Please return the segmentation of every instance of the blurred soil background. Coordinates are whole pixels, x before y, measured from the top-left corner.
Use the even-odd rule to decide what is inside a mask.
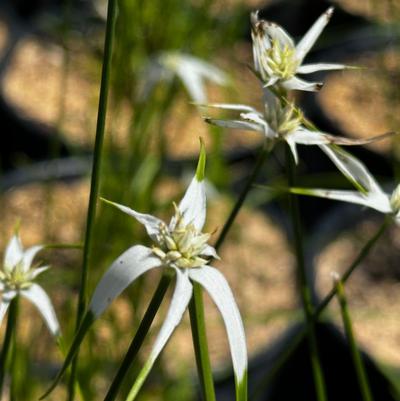
[[[130,79],[121,73],[115,80],[115,86],[125,81],[126,93],[115,92],[110,104],[102,188],[106,197],[146,212],[151,211],[167,219],[172,213],[171,201],[179,199],[194,166],[200,135],[207,144],[211,181],[207,230],[215,239],[235,199],[230,183],[247,175],[240,165],[229,172],[224,155],[250,151],[263,141],[258,134],[209,128],[202,119],[203,109],[198,110],[179,82],[173,81],[173,101],[150,123],[139,121],[135,111],[145,109],[142,104],[134,104]],[[37,122],[46,134],[54,134],[66,144],[71,156],[89,156],[94,141],[101,62],[99,54],[103,37],[102,6],[99,2],[95,8],[93,27],[82,32],[74,24],[74,15],[64,36],[54,27],[53,14],[45,9],[39,20],[28,23],[41,26],[21,37],[1,78],[1,92],[4,99],[22,119]],[[292,259],[284,223],[275,215],[265,214],[263,193],[260,199],[254,198],[241,213],[220,253],[221,259],[216,265],[224,273],[234,292],[244,319],[250,354],[254,355],[277,341],[289,326],[300,319]],[[389,43],[378,51],[364,52],[361,56],[345,61],[362,69],[328,74],[322,92],[316,96],[318,104],[342,132],[355,137],[363,137],[400,129],[400,53],[398,47]],[[21,236],[25,246],[40,243],[81,243],[83,236],[89,188],[88,171],[81,178],[61,181],[42,181],[6,187],[0,197],[0,249],[4,249],[17,221],[21,220]],[[362,347],[384,364],[400,368],[400,271],[397,263],[400,247],[400,238],[395,226],[347,286],[357,336]],[[153,272],[127,291],[96,324],[83,350],[81,372],[82,382],[91,377],[86,393],[96,400],[96,394],[104,394],[152,293],[157,272]],[[235,102],[259,107],[262,95],[257,81],[248,67],[252,62],[248,12],[277,2],[219,0],[209,2],[208,11],[215,23],[228,24],[223,14],[228,10],[242,26],[228,39],[199,54],[229,74],[229,84],[225,87],[207,84],[209,102]],[[53,267],[39,279],[53,300],[68,340],[72,335],[81,259],[79,250],[42,251],[41,257]],[[134,243],[147,241],[140,225],[101,204],[90,281],[92,289],[113,258]],[[187,383],[196,374],[188,316],[176,331],[163,354],[158,372],[161,378],[153,380],[152,394],[159,395],[162,379],[166,377],[173,384],[180,383],[182,392],[178,396],[173,385],[165,396],[175,400],[184,399],[192,391]],[[38,374],[44,382],[54,374],[62,358],[33,309],[24,303],[20,322],[21,364],[28,353],[40,368]],[[375,220],[361,223],[331,244],[316,260],[317,290],[321,295],[331,288],[330,273],[346,267],[376,225]],[[344,10],[388,29],[399,30],[400,5],[399,1],[371,1],[341,0],[334,2]],[[230,363],[225,331],[218,312],[206,297],[207,328],[213,365],[219,373]],[[391,160],[397,174],[400,154],[399,139],[371,145],[371,149]],[[189,160],[178,174],[163,174],[162,160]],[[2,13],[0,24],[0,53],[5,49],[10,22],[7,13]],[[32,398],[39,394],[42,386],[26,379],[33,366],[21,367],[21,383],[31,387]],[[36,162],[21,152],[15,162],[15,168],[27,168]],[[135,139],[153,130],[147,148],[131,137],[134,129]],[[153,329],[155,334],[165,312],[166,301]],[[338,311],[334,304],[330,314],[339,325]],[[161,132],[165,147],[157,154]],[[1,135],[12,138],[17,132],[3,131]],[[215,31],[211,30],[205,43],[214,40]],[[62,389],[50,399],[59,400],[63,393]],[[57,157],[57,140],[51,157]],[[134,159],[132,155],[139,149],[142,153]],[[190,2],[192,7],[204,2]],[[146,347],[140,356],[146,358]],[[160,90],[164,95],[169,88]]]

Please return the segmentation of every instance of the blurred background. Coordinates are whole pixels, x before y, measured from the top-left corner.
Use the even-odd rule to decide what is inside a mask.
[[[262,137],[255,133],[224,130],[206,125],[202,118],[207,111],[195,103],[218,102],[248,104],[262,110],[262,92],[251,70],[252,60],[249,12],[260,8],[262,17],[282,24],[297,40],[332,3],[337,10],[307,61],[343,62],[365,68],[314,76],[326,83],[321,93],[297,96],[306,114],[322,131],[354,137],[371,136],[400,128],[400,65],[399,36],[400,0],[290,0],[262,1],[216,0],[164,1],[120,0],[112,67],[112,83],[101,177],[101,196],[168,219],[172,212],[172,201],[179,200],[195,168],[200,136],[204,138],[208,151],[209,209],[206,232],[219,232],[262,144]],[[107,0],[1,0],[0,13],[0,250],[4,248],[20,218],[22,239],[25,246],[40,243],[82,243],[89,190],[89,177],[96,122]],[[286,215],[286,200],[256,187],[220,252],[221,260],[217,265],[229,281],[243,315],[251,358],[250,395],[257,400],[291,399],[294,388],[298,399],[312,400],[314,395],[307,359],[300,350],[282,366],[277,363],[302,321],[291,254],[291,234]],[[377,400],[397,399],[395,387],[400,384],[400,271],[398,262],[400,234],[394,227],[355,275],[347,290],[358,341],[364,352]],[[309,271],[316,301],[331,288],[330,271],[343,271],[379,223],[381,217],[324,200],[302,199]],[[132,337],[154,289],[155,272],[127,290],[93,328],[82,349],[79,376],[85,400],[102,400]],[[31,305],[23,304],[19,326],[18,378],[21,400],[36,400],[59,368],[62,357]],[[194,400],[199,398],[188,316],[177,329],[139,399]],[[81,250],[50,250],[40,255],[53,268],[39,279],[53,299],[68,343],[72,339],[81,265]],[[112,260],[133,243],[148,241],[142,227],[111,208],[100,204],[91,256],[89,280],[92,289]],[[321,323],[321,345],[324,363],[333,400],[341,382],[354,387],[353,401],[360,399],[342,331],[338,310],[334,302]],[[224,327],[214,306],[207,297],[206,308],[211,357],[218,385],[218,400],[232,399],[229,352]],[[385,186],[392,190],[399,177],[400,142],[396,138],[353,150]],[[347,184],[318,150],[301,148],[298,186],[343,187]],[[259,182],[271,186],[285,185],[283,148],[278,147],[259,178]],[[128,377],[133,378],[147,354],[150,339]],[[348,361],[349,372],[335,370],[338,357]],[[66,396],[61,385],[49,399],[60,400]],[[151,330],[156,333],[168,302]],[[123,390],[126,394],[132,382],[128,379]]]

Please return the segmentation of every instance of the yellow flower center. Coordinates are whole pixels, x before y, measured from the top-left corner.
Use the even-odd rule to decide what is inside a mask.
[[[30,272],[23,271],[21,262],[14,267],[15,268],[9,269],[5,269],[2,271],[0,271],[0,281],[4,284],[5,288],[12,290],[16,290],[23,289],[30,287],[32,285]]]
[[[298,61],[294,58],[295,49],[287,45],[282,46],[279,41],[272,39],[271,48],[266,51],[267,63],[269,67],[272,71],[274,75],[278,76],[284,80],[288,79],[295,75],[298,65]]]

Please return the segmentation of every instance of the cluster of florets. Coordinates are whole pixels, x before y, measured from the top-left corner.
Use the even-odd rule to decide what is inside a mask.
[[[31,286],[35,277],[35,270],[30,270],[26,271],[23,266],[22,262],[18,262],[15,266],[10,267],[4,266],[4,270],[0,272],[0,281],[4,286],[5,289],[10,290],[16,290],[28,288]]]
[[[206,258],[200,256],[204,251],[211,235],[197,230],[193,224],[185,224],[182,214],[174,203],[175,210],[175,214],[171,221],[170,228],[163,221],[159,227],[159,234],[157,240],[158,244],[152,248],[154,253],[167,265],[173,265],[179,268],[192,268],[204,266],[208,262]]]

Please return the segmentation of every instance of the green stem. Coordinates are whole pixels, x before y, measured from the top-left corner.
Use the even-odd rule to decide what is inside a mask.
[[[16,329],[17,318],[18,312],[18,295],[11,300],[8,313],[7,325],[4,339],[3,346],[0,358],[0,399],[2,399],[2,393],[7,362],[9,357],[10,351],[12,344],[13,334]]]
[[[19,303],[19,295],[15,299],[15,318],[13,331],[12,336],[11,358],[10,363],[11,380],[10,387],[10,401],[16,401],[18,397],[17,392],[18,389],[17,384],[18,380],[17,379],[17,349],[18,351],[17,342],[18,323]]]
[[[340,279],[344,283],[348,280],[352,273],[368,254],[377,241],[382,235],[393,221],[392,216],[387,215],[384,221],[374,235],[369,239],[350,266],[346,270]],[[318,317],[334,297],[337,290],[335,286],[331,290],[324,298],[318,306],[315,311],[315,316]]]
[[[77,243],[76,244],[70,243],[72,244],[64,243],[55,243],[53,244],[46,244],[45,243],[44,248],[49,249],[82,249],[84,248],[83,244]]]
[[[172,278],[172,276],[168,274],[164,274],[161,278],[152,298],[135,335],[124,358],[104,399],[104,401],[111,401],[115,400],[124,378],[132,365],[147,335],[151,325],[164,297]]]
[[[110,77],[115,20],[116,20],[117,0],[109,0],[107,18],[102,71],[99,101],[97,123],[91,179],[90,194],[88,208],[82,266],[80,286],[76,322],[76,331],[78,329],[87,304],[87,281],[90,251],[93,236],[97,202],[99,191],[99,187],[101,163],[101,159],[105,128],[106,116]],[[74,400],[74,386],[76,375],[78,352],[72,363],[70,379],[68,389],[68,401]]]
[[[216,401],[214,386],[208,348],[205,326],[204,309],[201,286],[197,283],[193,283],[193,296],[189,305],[189,311],[192,331],[192,335],[196,359],[197,368],[203,393],[203,399],[206,401]]]
[[[304,259],[302,235],[299,207],[295,194],[289,194],[290,210],[294,233],[295,253],[297,264],[297,271],[302,301],[306,322],[307,337],[309,342],[311,363],[315,386],[316,393],[318,401],[326,401],[327,399],[325,383],[321,364],[318,353],[317,339],[315,329],[315,323],[313,317],[313,306],[311,300],[311,291],[308,283]],[[286,146],[286,154],[288,181],[290,187],[295,187],[295,174],[294,161],[289,146]]]
[[[349,345],[352,357],[356,372],[357,378],[359,383],[363,401],[373,401],[372,394],[369,385],[367,375],[365,369],[359,350],[357,346],[352,327],[352,324],[350,316],[343,283],[339,280],[336,283],[336,289],[341,311],[342,318],[346,335]]]
[[[217,251],[223,243],[233,223],[245,200],[267,157],[270,152],[270,147],[265,141],[262,149],[258,156],[256,163],[248,179],[237,200],[228,218],[223,227],[214,247]]]
[[[359,265],[369,253],[378,240],[384,233],[389,226],[393,221],[392,216],[386,216],[385,220],[375,233],[367,242],[361,250],[350,266],[346,269],[345,273],[341,276],[340,280],[344,283],[349,279],[352,273]],[[306,329],[301,329],[292,339],[278,359],[274,364],[273,368],[269,371],[268,375],[264,378],[262,385],[257,390],[257,392],[261,391],[275,376],[282,366],[283,366],[300,343],[306,334]],[[330,292],[329,292],[315,309],[312,318],[315,323],[322,313],[336,294],[337,289],[334,286]]]

